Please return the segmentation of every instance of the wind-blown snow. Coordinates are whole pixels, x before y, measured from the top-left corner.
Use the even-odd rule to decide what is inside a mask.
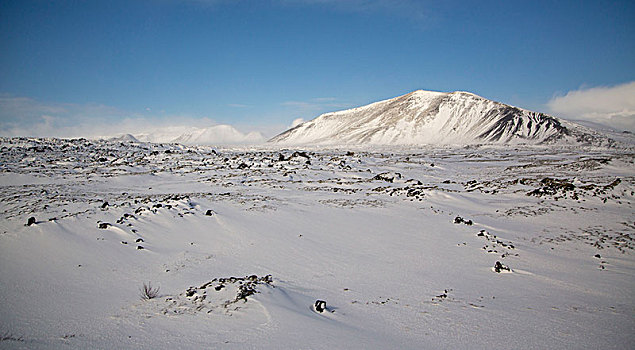
[[[231,125],[215,125],[209,127],[201,128],[180,126],[166,127],[147,133],[141,133],[130,135],[139,141],[144,142],[167,143],[178,143],[190,145],[216,145],[239,144],[258,144],[265,141],[264,136],[258,132],[243,133],[239,131]]]
[[[489,100],[467,92],[445,93],[419,90],[399,97],[348,110],[324,114],[312,120],[301,124],[271,139],[269,142],[288,145],[319,144],[363,144],[386,145],[431,144],[443,145],[496,144],[537,144],[570,143],[603,144],[612,143],[609,139],[592,130],[539,113],[525,110]]]
[[[634,148],[550,146],[389,147],[324,149],[244,148],[217,148],[141,142],[6,138],[0,140],[0,349],[208,349],[212,348],[255,349],[440,349],[626,349],[635,342],[635,281]],[[147,282],[160,289],[156,298],[142,300],[139,289]],[[326,301],[326,311],[319,313],[313,306],[318,299]]]

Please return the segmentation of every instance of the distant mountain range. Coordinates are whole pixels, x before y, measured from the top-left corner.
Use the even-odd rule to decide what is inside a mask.
[[[450,144],[468,145],[473,144],[581,144],[603,146],[609,146],[615,141],[592,129],[537,112],[530,111],[489,100],[471,93],[459,91],[448,93],[418,90],[402,96],[347,110],[323,114],[314,119],[296,126],[272,138],[269,142],[288,145],[328,144],[332,145],[373,144],[377,145]]]
[[[148,142],[163,143],[174,143],[204,145],[237,144],[257,144],[265,141],[265,137],[258,132],[252,132],[245,134],[241,132],[229,125],[216,125],[204,128],[188,127],[168,127],[146,133],[130,134],[121,135],[110,139],[116,141]]]

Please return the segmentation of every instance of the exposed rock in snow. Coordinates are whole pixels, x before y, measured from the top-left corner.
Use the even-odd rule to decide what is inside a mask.
[[[298,125],[271,139],[270,142],[282,144],[366,144],[389,145],[425,144],[550,144],[556,143],[606,145],[614,143],[609,138],[591,129],[546,115],[495,102],[467,92],[458,92],[446,93],[418,90],[405,95],[360,107],[342,111],[324,114],[312,120]]]
[[[435,349],[439,347],[481,349],[633,348],[635,273],[635,182],[633,149],[559,145],[543,146],[377,147],[217,147],[75,139],[41,139],[21,137],[0,140],[0,348],[86,349],[135,348],[161,349],[254,348],[262,349],[305,348]]]

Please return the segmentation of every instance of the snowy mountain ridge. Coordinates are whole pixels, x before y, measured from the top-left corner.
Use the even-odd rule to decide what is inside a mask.
[[[189,145],[211,145],[234,144],[255,144],[262,143],[265,139],[261,133],[257,132],[242,133],[231,125],[225,125],[221,124],[208,127],[191,127],[179,126],[167,127],[143,133],[124,134],[110,139],[116,141],[146,142],[161,143],[177,143]]]
[[[609,138],[591,129],[544,114],[526,110],[489,100],[469,92],[458,91],[449,93],[418,90],[402,96],[347,110],[323,114],[314,119],[301,124],[274,137],[269,142],[283,144],[360,144],[383,145],[432,144],[552,144],[556,143],[573,144],[608,145],[614,143]]]

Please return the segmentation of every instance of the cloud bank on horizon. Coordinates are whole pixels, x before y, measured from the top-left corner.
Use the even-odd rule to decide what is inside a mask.
[[[251,144],[263,142],[266,138],[283,129],[284,125],[253,126],[233,126],[221,124],[210,118],[198,118],[186,116],[171,116],[152,114],[149,108],[146,114],[131,113],[109,106],[90,104],[69,104],[45,103],[22,97],[0,96],[0,136],[9,137],[25,136],[29,137],[92,138],[110,138],[128,134],[132,135],[141,141],[156,142],[175,142],[209,144],[217,143],[226,144]]]
[[[565,118],[565,119],[587,121],[612,127],[621,130],[635,131],[635,81],[611,87],[603,86],[586,88],[570,91],[566,95],[555,97],[548,102],[548,107],[551,114]]]
[[[110,106],[90,104],[47,104],[23,97],[0,96],[0,136],[11,137],[17,136],[73,138],[77,137],[96,138],[107,138],[130,134],[142,141],[159,142],[175,142],[209,144],[256,144],[315,117],[314,112],[320,108],[319,103],[324,103],[335,111],[344,105],[333,103],[335,98],[316,98],[306,102],[296,101],[282,102],[283,105],[298,107],[309,118],[297,117],[287,124],[253,125],[236,126],[219,123],[210,118],[199,118],[184,116],[162,116],[150,114],[150,108],[145,115],[129,113]],[[588,87],[570,91],[563,95],[553,97],[547,104],[548,113],[568,120],[589,122],[607,126],[620,130],[635,131],[635,81],[615,86]]]

